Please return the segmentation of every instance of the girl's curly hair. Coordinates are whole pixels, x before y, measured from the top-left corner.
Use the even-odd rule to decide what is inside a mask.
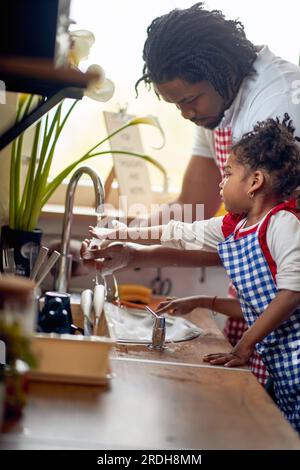
[[[270,118],[263,122],[259,122],[254,126],[254,130],[245,134],[231,149],[236,157],[238,162],[249,167],[250,170],[265,169],[271,177],[272,192],[277,195],[288,198],[300,183],[300,149],[299,145],[300,139],[294,135],[295,129],[288,114],[286,112],[282,121],[277,117],[274,119]]]

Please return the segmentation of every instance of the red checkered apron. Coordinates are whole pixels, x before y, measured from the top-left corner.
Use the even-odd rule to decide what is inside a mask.
[[[214,141],[216,158],[222,176],[223,178],[225,164],[228,157],[230,155],[232,143],[232,132],[230,127],[226,127],[224,128],[218,128],[214,130]],[[224,333],[230,343],[235,346],[247,329],[247,323],[243,320],[236,320],[228,318],[225,324]],[[261,384],[265,386],[268,376],[267,371],[258,353],[255,351],[249,361],[249,366],[251,370]],[[236,292],[232,284],[229,288],[229,296],[235,298],[237,297]]]

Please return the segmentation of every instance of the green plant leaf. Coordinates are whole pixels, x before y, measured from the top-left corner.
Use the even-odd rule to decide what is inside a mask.
[[[10,192],[10,224],[11,228],[19,228],[25,230],[31,231],[36,228],[39,216],[42,208],[57,188],[63,181],[79,164],[84,162],[89,159],[99,156],[114,154],[133,156],[141,158],[157,167],[162,172],[166,183],[166,173],[162,165],[156,160],[150,156],[132,152],[114,150],[98,151],[99,147],[114,136],[130,126],[141,124],[145,124],[154,126],[159,129],[164,141],[164,134],[156,118],[150,116],[133,119],[91,147],[85,154],[59,173],[51,182],[48,182],[49,174],[57,143],[63,129],[71,113],[78,101],[74,101],[62,119],[62,102],[57,108],[49,126],[49,116],[46,117],[42,140],[42,145],[38,156],[38,147],[41,130],[41,121],[36,125],[34,139],[32,146],[31,157],[27,171],[25,183],[21,200],[20,195],[21,160],[22,152],[23,134],[13,142],[11,157]],[[30,96],[20,101],[17,116],[18,120],[30,112],[34,96]]]
[[[111,154],[120,154],[139,157],[144,159],[154,165],[163,173],[164,177],[164,187],[166,187],[166,180],[167,182],[166,172],[162,165],[156,160],[153,158],[142,154],[138,154],[133,152],[120,151],[116,151],[108,150],[110,151],[99,152],[93,153],[98,147],[110,139],[117,134],[121,132],[128,127],[140,124],[144,124],[151,125],[157,127],[163,134],[163,132],[157,120],[150,116],[148,117],[135,118],[124,125],[106,137],[96,144],[82,157],[77,160],[56,176],[52,182],[47,185],[45,192],[43,197],[42,206],[45,205],[49,198],[68,175],[74,170],[76,166],[90,158],[100,155]]]
[[[34,183],[34,197],[31,205],[30,205],[26,214],[25,225],[28,231],[31,231],[35,229],[37,224],[38,219],[42,206],[42,198],[47,182],[57,141],[61,131],[60,126],[61,111],[62,107],[62,102],[58,107],[53,120],[55,123],[53,127],[51,126],[49,131],[50,137],[48,141],[47,147],[50,143],[53,132],[53,141],[48,153],[46,153],[47,157],[44,157],[44,164],[40,172],[36,177]]]
[[[33,199],[34,176],[36,164],[39,139],[40,137],[41,122],[40,120],[36,126],[34,138],[29,166],[27,171],[27,175],[23,192],[23,195],[20,206],[17,212],[16,223],[16,228],[22,228],[22,223],[24,215],[24,208],[30,207]]]
[[[37,177],[38,171],[40,167],[36,168],[37,159],[32,158],[30,161],[29,166],[27,171],[26,180],[23,192],[23,195],[19,212],[19,223],[20,227],[24,226],[24,216],[25,216],[24,212],[26,207],[28,207],[29,201],[31,197],[28,193],[30,192],[33,196],[34,177]],[[42,167],[42,162],[44,154],[48,139],[47,140],[48,131],[48,127],[49,115],[47,114],[45,119],[44,130],[42,139],[43,145],[42,143],[42,148],[40,152],[40,156],[39,163]]]
[[[48,184],[42,201],[42,206],[46,204],[48,200],[54,192],[63,181],[76,167],[78,165],[89,159],[100,155],[119,154],[141,158],[157,167],[163,174],[166,179],[166,172],[162,165],[154,159],[152,157],[141,154],[131,152],[107,150],[107,151],[98,152],[90,155],[86,155],[82,157],[78,160],[69,166],[55,177],[53,181]]]
[[[16,160],[17,160],[17,151],[18,147],[21,154],[21,150],[19,142],[22,136],[23,141],[23,135],[13,141],[12,145],[10,167],[10,187],[9,210],[9,225],[11,228],[15,228],[15,222],[17,206],[17,199],[19,191],[19,186],[20,182],[17,180],[16,173],[20,177],[18,172]],[[20,97],[17,109],[16,119],[15,122],[18,123],[28,112],[30,108],[32,101],[32,96],[23,94]]]
[[[17,139],[13,141],[12,146],[11,154],[10,169],[10,187],[9,208],[9,224],[10,228],[14,229],[15,227],[15,182],[14,173],[15,165],[16,153]]]

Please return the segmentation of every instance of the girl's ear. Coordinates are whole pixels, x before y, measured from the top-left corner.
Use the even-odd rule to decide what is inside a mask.
[[[253,174],[251,182],[251,191],[256,191],[262,188],[266,180],[265,176],[263,172],[259,170],[256,170]]]

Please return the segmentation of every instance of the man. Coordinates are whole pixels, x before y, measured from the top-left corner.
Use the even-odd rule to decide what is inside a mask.
[[[300,80],[300,68],[277,57],[265,46],[254,46],[245,36],[243,25],[238,21],[226,20],[221,11],[206,11],[201,2],[182,10],[176,9],[167,14],[153,20],[147,31],[148,35],[144,47],[143,56],[144,62],[143,75],[136,84],[136,91],[141,82],[153,88],[156,94],[167,102],[175,104],[184,118],[196,123],[193,153],[184,176],[181,194],[176,202],[182,204],[204,204],[206,218],[212,217],[220,205],[219,186],[222,176],[223,168],[232,146],[246,133],[251,131],[256,123],[271,117],[282,117],[286,111],[291,118],[296,129],[296,135],[300,135],[300,107],[296,93],[297,80]],[[229,320],[226,329],[227,337],[234,346],[245,330],[244,322]],[[258,356],[252,364],[252,369],[263,384],[266,380],[265,371],[261,369]]]
[[[184,203],[205,203],[205,218],[213,217],[220,204],[219,191],[218,187],[221,177],[220,173],[231,144],[239,140],[243,134],[252,130],[257,121],[264,120],[269,117],[281,116],[287,111],[300,134],[300,107],[297,102],[293,103],[293,83],[300,78],[300,68],[274,56],[267,47],[256,47],[246,38],[242,24],[238,21],[226,20],[221,12],[204,10],[201,1],[190,8],[182,10],[176,9],[167,14],[153,20],[147,31],[148,35],[144,46],[143,57],[145,62],[142,76],[136,84],[136,89],[141,82],[154,87],[155,92],[166,101],[175,104],[181,112],[183,117],[190,120],[196,124],[193,153],[185,173],[181,193],[177,201]]]

